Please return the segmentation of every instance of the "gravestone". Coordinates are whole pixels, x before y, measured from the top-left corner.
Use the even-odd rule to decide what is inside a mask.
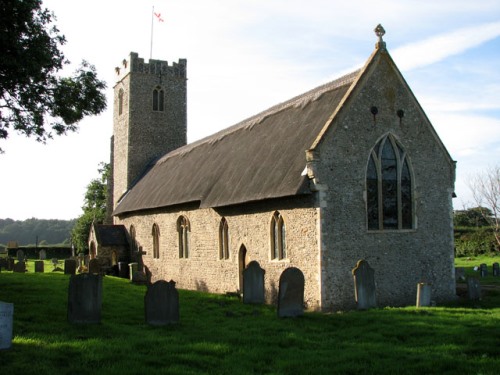
[[[129,278],[129,267],[127,262],[118,262],[118,276],[121,278]]]
[[[89,260],[88,273],[91,274],[99,274],[101,269],[100,263],[99,263],[98,259],[94,258]]]
[[[15,263],[15,262],[14,258],[10,258],[10,256],[7,260],[7,270],[9,271],[13,271]]]
[[[480,263],[479,269],[480,275],[481,277],[485,277],[488,276],[488,269],[486,264],[482,263],[481,265]]]
[[[465,268],[463,267],[455,267],[455,279],[456,281],[460,280],[465,281]]]
[[[35,269],[35,273],[44,273],[44,261],[42,260],[36,260],[35,262],[34,260]]]
[[[26,272],[26,265],[24,261],[19,261],[14,265],[13,270],[13,272],[19,273],[23,273]]]
[[[481,298],[481,287],[480,283],[478,279],[474,277],[468,277],[467,280],[467,295],[469,300],[480,300]]]
[[[0,301],[0,350],[7,349],[11,348],[12,342],[13,326],[13,322],[14,304]]]
[[[16,254],[17,259],[20,263],[20,261],[24,261],[25,257],[25,255],[23,251],[22,250],[18,250]]]
[[[263,304],[265,301],[265,295],[264,280],[265,270],[261,268],[257,261],[253,261],[248,264],[247,268],[243,272],[243,302],[249,304]]]
[[[500,267],[498,262],[494,262],[496,263],[493,263],[492,267],[493,271],[493,276],[498,277],[500,276]]]
[[[417,308],[422,307],[427,307],[431,306],[431,285],[426,283],[421,282],[417,284],[417,297],[416,306]]]
[[[154,325],[161,325],[174,324],[179,322],[179,300],[178,291],[176,290],[174,281],[167,282],[164,280],[160,280],[148,286],[144,299],[145,309],[145,319],[147,324]]]
[[[129,273],[130,279],[133,283],[133,278],[134,274],[138,271],[138,263],[134,262],[129,264]]]
[[[77,263],[77,261],[73,259],[65,259],[64,266],[64,274],[68,274],[73,275],[76,273]]]
[[[102,295],[102,275],[84,274],[72,275],[70,277],[68,292],[68,302],[67,313],[68,321],[71,323],[93,324],[100,323],[101,317]]]
[[[368,309],[376,306],[376,288],[374,275],[374,271],[365,260],[360,260],[352,271],[354,279],[355,293],[355,300],[356,300],[358,309]]]
[[[291,267],[284,270],[281,275],[279,281],[278,304],[278,317],[293,317],[302,316],[304,312],[304,291],[305,281],[304,276],[301,270],[295,267]]]
[[[40,249],[39,256],[39,260],[45,260],[46,258],[46,252],[43,248],[41,251]]]
[[[140,271],[136,271],[132,276],[131,281],[132,283],[140,285],[144,285],[148,284],[148,280],[147,276],[144,272]]]

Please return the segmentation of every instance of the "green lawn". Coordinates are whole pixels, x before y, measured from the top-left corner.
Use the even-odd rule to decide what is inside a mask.
[[[408,308],[388,308],[330,314],[308,313],[297,319],[277,319],[275,307],[243,305],[237,298],[180,290],[181,322],[176,326],[150,327],[144,323],[144,302],[145,287],[130,284],[127,280],[110,277],[104,277],[102,323],[98,325],[70,325],[66,320],[68,276],[57,272],[16,274],[3,271],[0,275],[0,300],[15,303],[13,347],[0,353],[0,374],[9,374],[158,374],[432,374],[498,374],[500,364],[500,292],[489,290],[481,302],[472,303],[459,301],[450,306],[422,309]],[[52,270],[50,263],[45,266],[47,272]]]

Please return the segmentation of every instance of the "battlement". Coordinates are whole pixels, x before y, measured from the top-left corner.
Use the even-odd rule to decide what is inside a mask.
[[[116,81],[118,82],[131,72],[155,75],[161,75],[167,77],[186,78],[186,73],[187,59],[179,59],[178,62],[174,62],[170,66],[167,61],[161,60],[150,59],[148,63],[145,63],[143,58],[139,58],[138,53],[131,52],[128,58],[123,60],[120,66],[115,67]]]

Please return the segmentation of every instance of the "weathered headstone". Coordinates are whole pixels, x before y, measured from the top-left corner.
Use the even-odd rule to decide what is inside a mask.
[[[500,276],[500,267],[498,262],[494,262],[492,265],[493,272],[493,276],[498,277]]]
[[[19,261],[14,265],[13,270],[13,272],[19,273],[23,273],[26,272],[26,265],[24,261]]]
[[[265,295],[264,280],[265,270],[261,268],[257,261],[253,261],[248,264],[247,268],[243,272],[243,302],[250,304],[263,304],[265,301]]]
[[[64,264],[64,274],[68,274],[73,275],[76,273],[77,263],[77,261],[73,259],[65,259]]]
[[[464,281],[465,279],[465,268],[463,267],[455,267],[455,279],[456,281],[460,280]]]
[[[46,250],[42,249],[41,251],[40,249],[39,256],[39,260],[45,260],[46,258]]]
[[[44,261],[42,260],[36,260],[35,262],[34,260],[35,269],[35,273],[43,273],[44,271]]]
[[[24,250],[18,250],[16,254],[17,259],[20,263],[20,261],[24,261],[25,259],[25,255],[23,251]]]
[[[376,287],[375,282],[374,271],[365,260],[360,260],[352,271],[354,279],[355,291],[355,300],[356,300],[358,309],[367,309],[371,308],[376,307]]]
[[[100,323],[101,317],[102,295],[102,275],[84,274],[72,275],[70,277],[68,293],[68,307],[67,311],[68,321],[71,323],[86,323],[91,324]]]
[[[467,280],[467,295],[469,300],[480,300],[481,298],[481,287],[480,283],[478,279],[474,277],[468,277]]]
[[[488,269],[486,264],[485,263],[481,263],[483,264],[480,264],[479,269],[480,275],[481,277],[485,277],[488,276]]]
[[[0,350],[6,349],[10,348],[12,344],[13,324],[14,304],[0,301]]]
[[[133,281],[133,277],[134,275],[138,270],[138,263],[134,262],[129,264],[129,272],[130,280]]]
[[[91,274],[99,274],[101,270],[101,267],[98,259],[94,258],[89,260],[88,273]]]
[[[305,279],[301,270],[295,267],[291,267],[284,270],[281,275],[279,281],[278,304],[278,317],[295,317],[303,315],[304,311],[304,293]]]
[[[126,262],[118,262],[118,276],[122,278],[129,278],[129,270],[128,263]]]
[[[147,324],[154,325],[165,325],[178,323],[179,319],[179,300],[178,291],[176,290],[174,281],[167,282],[163,280],[160,280],[148,286],[144,299],[145,307],[145,319]]]
[[[417,284],[417,297],[416,306],[417,308],[422,307],[427,307],[431,306],[431,291],[432,289],[430,284],[421,282]]]
[[[132,276],[131,282],[135,284],[144,285],[144,284],[148,284],[148,280],[147,276],[144,272],[140,271],[136,271]]]

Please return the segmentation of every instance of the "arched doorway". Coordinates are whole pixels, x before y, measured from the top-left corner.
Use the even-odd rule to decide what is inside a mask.
[[[245,245],[242,244],[239,250],[238,262],[239,268],[238,267],[239,281],[239,290],[241,294],[243,291],[243,272],[245,269],[249,261],[247,254],[247,250],[245,246]]]

